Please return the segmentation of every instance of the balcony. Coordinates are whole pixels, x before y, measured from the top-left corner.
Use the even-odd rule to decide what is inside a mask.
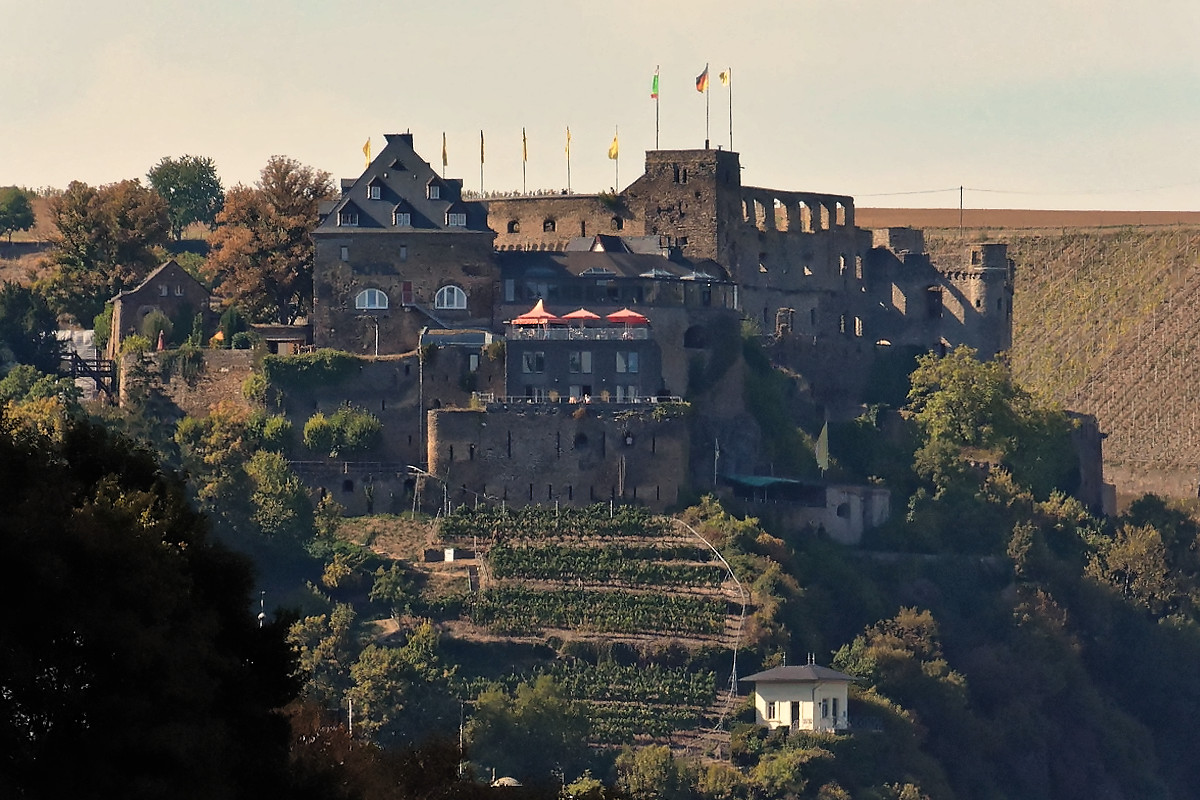
[[[649,340],[649,329],[644,326],[633,326],[622,328],[564,328],[560,327],[552,328],[540,326],[509,326],[508,338],[512,340],[529,341],[592,341]]]

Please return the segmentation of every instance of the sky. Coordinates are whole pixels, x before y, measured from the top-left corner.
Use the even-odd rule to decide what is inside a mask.
[[[660,70],[658,138],[663,149],[701,148],[705,142],[741,153],[744,185],[854,195],[858,206],[957,207],[961,185],[966,207],[1200,211],[1200,2],[1193,0],[772,0],[662,2],[658,0],[177,0],[0,0],[0,186],[63,187],[73,179],[96,185],[143,176],[161,157],[188,154],[213,157],[225,186],[254,182],[270,155],[286,155],[342,178],[360,175],[367,138],[378,153],[385,133],[412,131],[418,152],[440,169],[442,133],[446,134],[450,176],[480,190],[479,131],[486,142],[482,189],[498,191],[566,188],[565,130],[571,127],[571,190],[592,193],[635,180],[657,135],[650,79]],[[711,77],[708,96],[697,93],[694,80],[708,63]],[[530,156],[522,176],[521,137],[524,128]],[[733,78],[727,88],[716,77],[727,68]],[[607,158],[615,134],[620,158]]]

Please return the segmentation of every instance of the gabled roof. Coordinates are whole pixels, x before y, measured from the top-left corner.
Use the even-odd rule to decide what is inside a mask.
[[[207,288],[184,269],[173,259],[169,259],[153,271],[137,286],[132,289],[122,291],[113,297],[113,301],[139,291],[159,278],[171,273],[178,273],[177,279],[189,281],[198,286],[208,293]]]
[[[800,666],[780,666],[739,679],[748,682],[762,683],[843,682],[855,682],[857,678],[830,668],[814,664],[809,664]]]
[[[387,134],[386,144],[358,178],[342,180],[342,194],[332,205],[321,209],[325,215],[313,234],[348,234],[347,228],[338,226],[338,213],[352,204],[359,215],[358,225],[352,229],[354,233],[403,231],[408,234],[414,231],[492,234],[487,227],[487,214],[483,204],[473,201],[463,201],[461,197],[462,180],[442,177],[414,151],[412,134]],[[453,206],[456,213],[467,213],[467,227],[447,225],[446,213]],[[401,203],[405,212],[411,215],[411,227],[396,228],[393,213]],[[439,199],[429,199],[427,188],[431,184],[439,187]],[[371,198],[370,189],[379,186],[378,198]]]

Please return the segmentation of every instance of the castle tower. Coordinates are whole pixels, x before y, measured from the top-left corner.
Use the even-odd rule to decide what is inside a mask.
[[[656,150],[646,152],[645,173],[624,192],[631,207],[641,209],[645,235],[662,235],[670,237],[670,244],[679,248],[683,255],[694,260],[711,259],[730,266],[734,260],[731,245],[734,225],[741,220],[741,182],[739,156],[733,151],[707,150]]]
[[[947,277],[952,289],[962,297],[962,334],[960,340],[978,350],[980,358],[989,359],[1012,347],[1011,329],[1014,267],[1007,255],[1007,245],[999,243],[971,244],[964,253],[962,268],[948,272]]]

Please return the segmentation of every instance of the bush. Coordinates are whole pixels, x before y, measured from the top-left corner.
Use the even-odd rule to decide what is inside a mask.
[[[325,348],[312,353],[282,356],[278,355],[269,355],[263,358],[263,373],[270,384],[298,387],[330,386],[341,382],[355,372],[361,361],[358,357],[341,351]]]
[[[236,306],[230,306],[222,315],[219,322],[219,329],[223,336],[222,346],[229,349],[232,345],[235,334],[246,331],[246,321]]]
[[[94,345],[99,352],[103,353],[106,348],[111,336],[112,317],[113,307],[111,303],[108,303],[102,312],[95,317],[93,321],[93,339]]]
[[[306,422],[303,432],[303,440],[305,447],[314,452],[327,453],[331,455],[336,455],[335,446],[336,432],[334,427],[323,413],[317,412]]]
[[[268,385],[267,379],[263,374],[255,372],[248,376],[242,383],[241,388],[244,397],[249,401],[261,404],[265,404]]]
[[[156,309],[147,314],[141,324],[141,334],[152,343],[157,343],[160,333],[166,342],[170,342],[174,326],[170,319],[162,312]]]

